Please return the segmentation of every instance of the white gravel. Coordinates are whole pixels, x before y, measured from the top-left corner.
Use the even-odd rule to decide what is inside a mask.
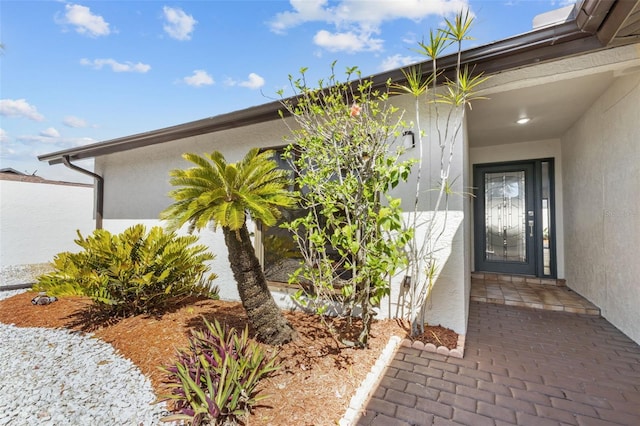
[[[16,290],[12,290],[0,291],[0,300],[2,300],[13,296],[27,291],[27,289],[20,289]]]
[[[36,282],[38,276],[53,271],[51,263],[40,263],[38,264],[10,265],[0,267],[0,289],[1,291],[3,286],[22,285]]]
[[[117,354],[112,346],[87,334],[60,329],[22,328],[0,323],[0,426],[53,425],[58,426],[121,425],[142,426],[160,424],[159,419],[166,413],[164,404],[152,404],[156,399],[150,382],[132,362]],[[0,291],[0,300],[23,291]]]

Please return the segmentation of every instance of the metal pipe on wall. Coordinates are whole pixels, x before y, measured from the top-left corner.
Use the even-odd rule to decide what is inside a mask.
[[[103,213],[104,187],[104,179],[103,177],[88,170],[82,168],[76,165],[71,163],[68,155],[62,156],[62,161],[65,166],[71,169],[92,177],[96,180],[96,202],[95,207],[96,225],[96,229],[102,229]]]

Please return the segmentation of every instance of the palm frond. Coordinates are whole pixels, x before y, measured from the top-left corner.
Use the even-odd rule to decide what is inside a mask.
[[[188,169],[170,171],[170,182],[175,188],[168,194],[176,201],[161,213],[161,218],[167,220],[172,227],[180,227],[187,223],[194,229],[202,229],[212,222],[214,227],[221,226],[236,230],[245,224],[247,214],[256,220],[273,223],[280,213],[278,209],[292,206],[296,203],[295,193],[288,191],[291,177],[287,171],[278,169],[276,162],[272,160],[273,150],[261,151],[254,147],[238,163],[227,163],[223,155],[217,151],[201,156],[194,154],[184,154],[183,158],[197,165]]]

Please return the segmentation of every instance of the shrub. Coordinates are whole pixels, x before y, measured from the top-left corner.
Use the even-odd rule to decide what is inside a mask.
[[[247,415],[256,403],[269,396],[259,395],[256,387],[261,379],[279,368],[276,362],[276,354],[268,356],[258,344],[249,340],[247,326],[239,337],[234,328],[222,327],[216,319],[213,324],[204,319],[206,328],[202,331],[192,331],[188,350],[178,350],[178,359],[175,365],[162,369],[169,374],[168,385],[172,390],[171,394],[163,396],[161,401],[174,400],[176,414],[168,416],[161,421],[186,421],[190,424],[197,425],[203,424],[232,425]]]
[[[192,296],[204,296],[217,298],[217,289],[211,286],[211,281],[216,277],[214,273],[204,277],[210,268],[204,263],[214,258],[205,245],[193,245],[197,240],[197,236],[178,236],[174,233],[165,232],[161,227],[154,227],[147,233],[143,225],[138,224],[127,229],[121,234],[115,235],[105,230],[97,230],[85,239],[78,231],[79,238],[74,241],[85,250],[78,253],[63,252],[55,256],[53,263],[54,271],[39,277],[34,289],[56,296],[77,295],[90,297],[94,303],[93,307],[101,313],[111,316],[126,316],[161,312],[171,302]]]
[[[320,80],[317,88],[308,86],[304,67],[299,79],[289,78],[298,96],[281,101],[297,125],[292,127],[284,157],[295,171],[295,185],[300,188],[299,207],[307,212],[284,225],[293,235],[304,261],[290,279],[291,283],[310,282],[311,291],[306,287],[295,293],[296,302],[323,314],[329,306],[326,301],[337,301],[344,316],[359,314],[362,319],[357,341],[341,340],[345,345],[363,347],[368,345],[370,326],[383,298],[390,295],[390,278],[406,265],[405,247],[413,236],[413,229],[402,229],[402,199],[394,197],[391,191],[408,178],[413,160],[402,160],[403,148],[397,140],[404,127],[398,109],[389,104],[389,90],[378,90],[371,79],[362,79],[356,67],[347,69],[347,82],[339,83],[332,66],[332,74],[328,80]]]

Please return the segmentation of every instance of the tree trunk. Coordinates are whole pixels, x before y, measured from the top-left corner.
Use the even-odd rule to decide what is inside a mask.
[[[271,345],[280,345],[294,340],[297,336],[296,332],[286,319],[270,293],[262,268],[256,256],[246,225],[244,225],[237,232],[223,226],[223,231],[228,252],[230,264],[242,303],[251,324],[256,331],[258,340]]]

